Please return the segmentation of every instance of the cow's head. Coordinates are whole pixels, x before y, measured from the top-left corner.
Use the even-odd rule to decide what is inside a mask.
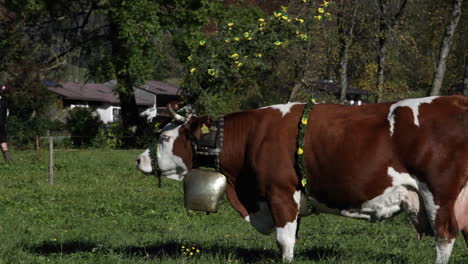
[[[163,127],[155,144],[151,146],[138,156],[136,160],[137,168],[146,173],[150,173],[154,171],[153,164],[157,165],[161,175],[171,179],[180,180],[185,176],[192,167],[193,153],[193,149],[192,142],[198,140],[201,135],[201,128],[204,124],[209,127],[212,123],[211,119],[207,117],[195,118],[196,117],[187,118],[178,114],[168,104],[168,109],[174,120]],[[154,155],[157,160],[152,162]]]

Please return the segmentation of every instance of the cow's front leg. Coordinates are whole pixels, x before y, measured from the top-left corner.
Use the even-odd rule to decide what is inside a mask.
[[[451,255],[452,250],[455,242],[455,237],[449,238],[445,238],[437,235],[436,238],[436,258],[435,263],[438,264],[447,264]]]
[[[436,257],[435,264],[447,264],[451,255],[452,251],[456,239],[457,231],[458,233],[457,224],[453,211],[448,208],[453,208],[453,206],[446,206],[442,205],[437,213],[435,222],[434,223],[436,246]]]
[[[296,240],[296,233],[298,226],[298,209],[300,196],[300,192],[296,191],[295,193],[287,193],[283,192],[273,195],[270,201],[273,219],[276,230],[276,240],[282,254],[283,261],[288,262],[292,262],[294,255],[294,248]]]

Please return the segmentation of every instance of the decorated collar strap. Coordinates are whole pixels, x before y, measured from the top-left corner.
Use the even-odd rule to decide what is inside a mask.
[[[297,158],[296,166],[297,172],[301,180],[301,184],[304,189],[305,194],[307,194],[307,189],[306,185],[308,184],[307,177],[307,173],[304,162],[304,140],[306,133],[310,111],[314,108],[316,102],[314,98],[311,98],[307,103],[304,108],[302,116],[300,121],[298,125],[297,148],[296,156]]]
[[[157,141],[155,141],[155,142],[149,145],[149,151],[151,162],[152,169],[152,173],[158,178],[158,186],[160,189],[162,185],[161,180],[161,173],[160,169],[158,165],[157,158]]]

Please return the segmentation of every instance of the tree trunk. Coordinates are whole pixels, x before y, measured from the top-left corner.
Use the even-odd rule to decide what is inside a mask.
[[[446,65],[447,59],[450,49],[455,31],[459,21],[461,14],[463,0],[453,0],[453,8],[450,21],[446,28],[443,40],[441,44],[440,49],[439,57],[432,84],[431,94],[432,96],[439,95],[442,85],[446,69]]]
[[[468,96],[468,56],[465,56],[465,66],[464,77],[463,86],[464,84],[464,89],[463,94],[466,96]]]
[[[383,34],[387,34],[381,32],[379,37],[378,46],[378,53],[377,64],[378,62],[377,71],[377,96],[376,100],[378,103],[382,102],[382,98],[384,93],[384,86],[385,76],[384,67],[385,63],[386,41],[385,36],[381,35]]]
[[[119,39],[119,26],[111,22],[110,24],[112,53],[114,61],[113,62],[117,76],[117,85],[115,88],[120,100],[122,124],[124,131],[124,135],[123,142],[126,147],[134,146],[136,141],[135,136],[138,130],[139,120],[139,116],[137,107],[133,88],[134,82],[126,70],[127,66],[127,62],[122,59],[122,55],[125,51],[125,42]]]
[[[348,87],[348,58],[349,50],[353,40],[354,36],[354,29],[356,13],[358,8],[358,2],[350,2],[342,0],[338,2],[339,10],[337,16],[338,29],[340,48],[339,68],[340,80],[340,97],[339,99],[341,103],[345,103]]]
[[[349,43],[342,43],[342,48],[340,51],[340,64],[339,62],[340,68],[340,97],[340,102],[342,103],[346,101],[347,90],[348,86],[348,81],[347,76],[348,72],[347,69],[348,65],[348,61]]]
[[[396,5],[395,2],[388,1],[384,0],[378,0],[378,5],[380,14],[379,19],[378,49],[377,68],[377,93],[376,102],[382,102],[384,92],[385,70],[386,46],[390,31],[398,27],[398,23],[400,19],[403,15],[408,1],[407,0],[403,0]]]
[[[288,102],[292,102],[296,100],[296,97],[298,92],[302,87],[302,86],[303,80],[296,82],[293,87],[288,97]]]

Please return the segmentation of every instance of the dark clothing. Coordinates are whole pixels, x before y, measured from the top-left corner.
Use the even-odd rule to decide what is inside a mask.
[[[7,142],[7,135],[6,128],[7,116],[8,108],[7,101],[5,97],[5,96],[0,95],[0,143]]]

